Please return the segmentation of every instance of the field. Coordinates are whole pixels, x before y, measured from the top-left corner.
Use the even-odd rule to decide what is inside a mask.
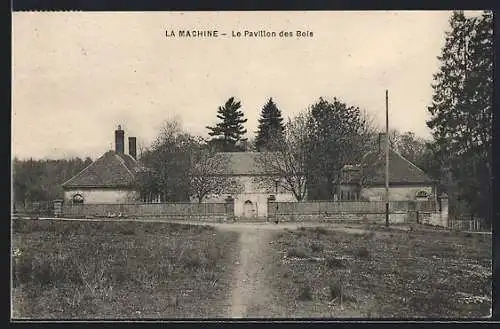
[[[302,228],[295,230],[285,230],[275,236],[271,244],[275,255],[275,265],[270,276],[283,278],[273,282],[273,290],[278,291],[290,317],[361,317],[394,318],[477,318],[490,316],[491,298],[491,235],[484,235],[442,231],[431,229],[408,231],[378,227],[369,228],[363,233],[328,230],[324,228]]]
[[[292,223],[280,224],[213,224],[209,226],[198,223],[94,222],[31,220],[16,220],[12,234],[13,261],[12,318],[51,318],[55,319],[116,318],[226,318],[231,317],[270,318],[339,318],[343,317],[372,318],[480,318],[490,317],[491,299],[491,235],[454,232],[419,226],[409,231],[404,228],[376,226],[321,225]]]
[[[132,318],[211,317],[224,316],[230,285],[226,282],[231,279],[226,265],[234,250],[238,235],[232,232],[218,232],[212,227],[157,223],[110,222],[65,222],[17,220],[13,228],[12,243],[14,256],[13,263],[12,318],[65,318]]]

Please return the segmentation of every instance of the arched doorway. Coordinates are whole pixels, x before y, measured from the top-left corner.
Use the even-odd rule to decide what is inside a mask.
[[[256,215],[255,212],[255,206],[252,201],[248,200],[244,201],[243,212],[244,217],[253,217]]]

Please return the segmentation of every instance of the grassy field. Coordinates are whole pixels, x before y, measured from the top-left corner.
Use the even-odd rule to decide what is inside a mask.
[[[482,235],[432,230],[415,230],[408,232],[380,227],[370,227],[368,233],[358,234],[331,231],[323,228],[302,228],[296,231],[285,230],[277,235],[271,245],[274,250],[275,258],[274,266],[270,269],[275,293],[287,307],[288,317],[365,317],[388,318],[476,318],[489,316],[491,304],[491,235]]]
[[[231,274],[226,267],[236,247],[238,234],[231,232],[220,232],[208,226],[194,226],[158,223],[108,222],[77,222],[16,220],[13,227],[12,244],[13,250],[12,318],[107,318],[140,318],[219,317],[225,314],[224,304],[230,289]]]

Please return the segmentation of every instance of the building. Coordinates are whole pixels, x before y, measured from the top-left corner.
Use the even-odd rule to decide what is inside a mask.
[[[219,194],[215,195],[213,194],[204,199],[203,202],[211,203],[216,202],[223,202],[229,197],[234,198],[234,212],[235,216],[240,217],[252,218],[257,217],[267,217],[267,204],[270,197],[279,202],[293,202],[297,201],[293,193],[285,189],[278,173],[265,166],[265,162],[264,157],[270,156],[270,153],[260,152],[220,152],[215,154],[219,161],[228,163],[227,170],[225,175],[235,183],[231,187]]]
[[[342,168],[341,172],[340,183],[337,188],[336,200],[359,200],[380,201],[385,200],[386,195],[385,182],[385,140],[386,136],[382,133],[379,137],[378,149],[367,153],[363,158],[360,165],[347,165]],[[436,195],[437,182],[429,177],[425,172],[393,149],[389,149],[389,199],[396,201],[400,200],[435,199]]]
[[[136,143],[136,137],[129,137],[129,154],[125,154],[124,132],[119,125],[115,133],[115,150],[110,150],[69,180],[62,184],[64,192],[64,201],[72,204],[91,203],[124,203],[136,201],[138,196],[134,188],[134,184],[137,174],[145,170],[144,166],[137,160]]]

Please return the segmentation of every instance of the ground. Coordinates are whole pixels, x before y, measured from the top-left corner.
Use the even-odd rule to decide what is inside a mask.
[[[53,223],[47,222],[34,229],[26,225],[14,231],[13,248],[31,256],[32,265],[43,260],[63,264],[65,257],[84,245],[95,252],[69,264],[112,257],[117,267],[94,266],[93,272],[79,270],[78,280],[69,283],[56,275],[52,278],[57,284],[44,283],[35,285],[32,278],[16,279],[19,284],[13,289],[13,316],[52,317],[150,317],[157,318],[180,317],[256,318],[303,317],[486,317],[490,314],[491,292],[491,235],[449,232],[420,226],[408,232],[408,227],[385,228],[348,225],[286,223],[277,225],[270,223],[213,224],[209,228],[193,221],[194,226],[159,223]],[[96,275],[102,277],[106,271],[128,273],[121,281],[115,278],[95,280]],[[44,252],[59,253],[59,257],[45,257]],[[86,282],[81,282],[82,273],[87,273]],[[101,231],[89,239],[89,232],[94,232]],[[38,274],[44,266],[35,265]],[[74,251],[65,251],[70,244]],[[57,304],[53,300],[68,301]]]

